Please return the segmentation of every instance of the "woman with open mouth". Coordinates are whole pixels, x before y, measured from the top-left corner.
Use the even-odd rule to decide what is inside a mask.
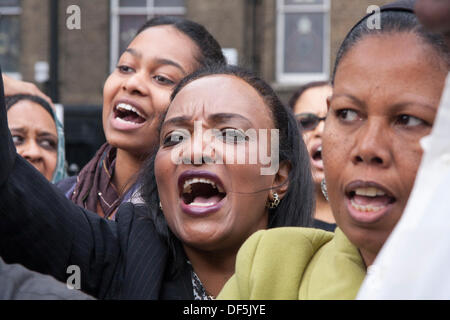
[[[159,150],[147,167],[143,193],[148,204],[153,205],[151,212],[160,235],[173,249],[173,261],[169,269],[171,273],[184,272],[198,280],[196,294],[201,298],[215,297],[228,279],[234,272],[236,253],[244,241],[257,230],[283,226],[309,226],[313,207],[312,183],[307,150],[298,134],[295,119],[281,103],[271,88],[260,79],[236,67],[217,67],[197,72],[183,80],[174,92],[172,101],[161,127]],[[278,153],[276,158],[279,162],[278,169],[272,174],[262,174],[265,164],[250,161],[256,153],[260,154],[262,145],[268,143],[267,130],[274,130],[278,132],[277,146],[272,145],[267,153]],[[236,155],[245,155],[245,161],[237,163]],[[174,155],[179,155],[181,161],[174,162]],[[258,133],[251,137],[250,132]]]
[[[315,200],[314,227],[328,231],[334,231],[336,227],[335,220],[328,202],[327,197],[322,155],[322,138],[324,126],[324,122],[327,114],[327,98],[332,95],[332,86],[326,81],[307,83],[296,90],[288,103],[294,113],[309,153],[315,189]]]
[[[0,169],[0,256],[10,263],[20,263],[35,271],[51,275],[61,281],[66,281],[68,267],[74,265],[80,268],[81,290],[99,298],[130,299],[209,299],[216,296],[224,284],[234,272],[236,254],[241,245],[250,235],[258,230],[282,226],[310,226],[314,206],[313,186],[307,150],[299,134],[294,116],[280,101],[269,85],[252,75],[236,67],[217,65],[192,74],[179,83],[174,90],[168,110],[162,120],[157,151],[140,173],[144,204],[125,203],[120,206],[115,221],[107,220],[76,205],[57,191],[16,153],[7,130],[4,106],[0,105],[0,154],[2,165]],[[276,163],[261,161],[268,153]],[[265,170],[268,166],[275,168],[272,172]],[[244,161],[237,161],[244,154]]]
[[[344,41],[338,54],[333,77],[333,96],[328,100],[329,111],[325,124],[322,150],[329,201],[338,226],[334,235],[318,230],[296,228],[262,231],[253,235],[242,247],[238,255],[235,274],[225,286],[218,298],[231,299],[354,299],[366,273],[405,209],[422,156],[420,140],[430,133],[434,120],[450,64],[449,51],[441,35],[428,33],[420,24],[413,11],[413,2],[404,1],[381,8],[381,29],[371,28],[370,20],[374,16],[366,16],[350,32]]]
[[[58,186],[73,202],[108,219],[114,219],[118,207],[121,203],[129,200],[136,188],[137,174],[143,163],[157,144],[157,127],[168,104],[170,95],[175,86],[182,78],[203,66],[213,63],[226,63],[220,45],[204,27],[196,23],[180,17],[159,16],[150,20],[143,25],[120,58],[115,69],[106,80],[103,91],[103,128],[107,142],[99,149],[94,157],[81,171],[78,176],[61,181]]]

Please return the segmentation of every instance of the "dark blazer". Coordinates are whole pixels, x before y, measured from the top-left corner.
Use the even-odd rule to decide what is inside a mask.
[[[71,273],[66,273],[69,265],[78,265],[81,270],[81,290],[98,298],[117,299],[193,299],[193,293],[190,270],[187,262],[185,269],[175,277],[171,276],[166,271],[171,262],[166,245],[157,234],[153,223],[146,215],[146,207],[125,203],[120,206],[115,221],[108,221],[74,204],[65,197],[63,193],[50,183],[33,167],[16,153],[8,127],[4,100],[3,85],[0,76],[0,256],[8,263],[19,263],[32,270],[50,275],[65,283]]]

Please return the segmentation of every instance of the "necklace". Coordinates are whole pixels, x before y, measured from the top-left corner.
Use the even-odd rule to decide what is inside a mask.
[[[194,300],[213,300],[216,298],[212,295],[208,294],[197,274],[196,274],[194,270],[191,271],[192,279],[193,290],[194,296]]]

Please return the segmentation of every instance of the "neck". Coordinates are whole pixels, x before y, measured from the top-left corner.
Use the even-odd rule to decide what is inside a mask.
[[[335,220],[330,206],[328,202],[325,198],[321,190],[320,185],[316,188],[316,206],[314,218],[328,223],[335,223]]]
[[[362,249],[360,248],[359,250],[362,258],[365,264],[366,268],[366,269],[372,265],[378,253],[378,252],[375,253],[368,250]]]
[[[114,171],[113,182],[117,189],[121,193],[123,192],[136,181],[136,175],[140,169],[145,159],[141,156],[137,156],[127,152],[127,151],[117,148],[116,163]]]
[[[203,285],[208,295],[215,297],[219,294],[221,290],[230,277],[234,274],[236,256],[237,252],[223,254],[218,252],[202,251],[195,250],[186,246],[185,247],[185,251],[190,262],[193,268]]]

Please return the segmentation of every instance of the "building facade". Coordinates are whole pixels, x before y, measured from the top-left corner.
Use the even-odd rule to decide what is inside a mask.
[[[4,71],[24,80],[34,82],[62,105],[101,105],[103,83],[114,67],[120,54],[124,50],[138,28],[149,18],[156,15],[180,15],[201,23],[214,35],[224,49],[229,61],[253,70],[272,85],[279,94],[283,101],[287,101],[295,88],[308,81],[329,79],[335,57],[340,44],[351,26],[366,13],[370,5],[382,5],[391,1],[385,0],[0,0],[0,63]]]

